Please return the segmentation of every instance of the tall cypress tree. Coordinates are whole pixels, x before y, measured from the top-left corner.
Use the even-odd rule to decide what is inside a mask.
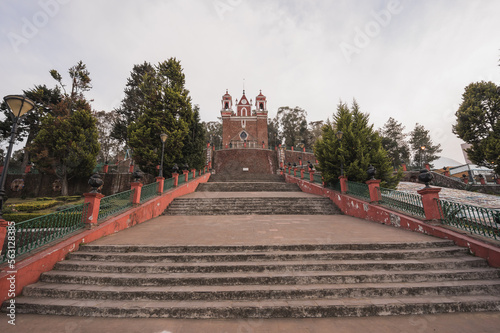
[[[318,169],[321,171],[324,179],[327,183],[336,183],[340,175],[341,161],[343,164],[344,174],[350,180],[358,182],[363,182],[367,180],[367,170],[370,164],[377,169],[375,177],[382,180],[381,186],[391,188],[395,188],[401,178],[401,173],[394,175],[390,160],[386,152],[382,146],[382,140],[378,134],[373,128],[373,124],[369,124],[369,116],[359,110],[359,105],[354,101],[350,109],[346,103],[340,102],[337,108],[337,112],[333,117],[333,123],[328,123],[323,126],[322,137],[316,141],[315,149],[315,153],[319,163]],[[337,140],[336,133],[339,131],[343,132],[342,141]]]
[[[174,163],[181,165],[186,163],[193,168],[200,168],[204,166],[203,151],[204,134],[197,109],[193,110],[188,90],[184,87],[185,79],[180,62],[173,57],[168,60],[160,63],[154,67],[154,73],[150,73],[144,76],[139,88],[144,97],[141,107],[142,113],[136,120],[130,123],[127,129],[128,142],[133,151],[133,157],[143,171],[154,174],[156,165],[160,164],[162,146],[159,135],[164,132],[168,137],[165,143],[164,168],[163,172],[166,177],[171,176],[171,168]]]

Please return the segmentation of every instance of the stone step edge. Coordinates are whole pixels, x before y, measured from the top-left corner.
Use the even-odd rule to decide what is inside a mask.
[[[121,249],[126,248],[149,249],[160,249],[163,251],[186,250],[192,253],[198,253],[193,251],[200,251],[204,253],[215,249],[225,251],[232,250],[240,252],[245,251],[325,251],[336,250],[367,251],[372,250],[375,246],[375,250],[394,249],[394,250],[407,249],[426,249],[424,248],[436,249],[446,247],[450,247],[461,248],[454,245],[454,242],[450,240],[435,240],[437,241],[415,242],[393,243],[359,243],[315,244],[301,244],[279,245],[177,245],[170,245],[166,246],[162,245],[155,246],[151,245],[130,245],[126,244],[120,245],[105,245],[87,244],[80,246],[80,251],[84,251],[87,249],[93,249],[98,251],[103,248],[110,248]],[[184,252],[175,252],[178,253],[186,253]]]
[[[396,271],[388,272],[385,270],[363,271],[365,270],[353,271],[339,271],[335,272],[313,271],[301,271],[291,275],[286,272],[241,272],[219,273],[211,273],[209,276],[204,273],[157,273],[152,276],[146,276],[142,273],[116,273],[73,271],[50,271],[42,274],[40,281],[44,282],[45,278],[63,277],[72,278],[102,278],[128,280],[128,279],[157,280],[161,279],[170,280],[194,279],[199,280],[213,280],[234,279],[278,279],[282,278],[286,279],[325,278],[331,277],[336,278],[386,277],[396,278],[398,276],[429,276],[469,274],[492,274],[496,277],[500,277],[500,273],[497,269],[480,267],[482,268],[458,269],[413,270],[411,271]]]
[[[135,301],[131,302],[115,301],[86,301],[79,305],[72,301],[52,299],[45,303],[36,298],[16,298],[16,313],[27,313],[107,317],[164,317],[189,319],[218,318],[307,318],[330,317],[354,317],[400,315],[409,315],[419,313],[444,313],[451,312],[500,311],[500,296],[468,296],[442,297],[411,298],[381,298],[368,301],[361,299],[337,300],[299,300],[277,301],[239,301],[233,302],[223,301],[215,302],[183,301]],[[7,303],[3,303],[2,311],[6,310]]]
[[[155,268],[166,267],[198,267],[211,268],[216,266],[221,267],[251,267],[255,268],[266,267],[278,267],[287,268],[293,266],[299,267],[322,266],[330,266],[334,267],[349,266],[370,266],[374,267],[387,266],[406,266],[408,267],[422,265],[461,264],[483,264],[487,267],[486,261],[481,258],[466,256],[455,257],[451,257],[412,259],[395,259],[379,260],[375,259],[369,260],[356,259],[340,260],[304,260],[302,261],[294,260],[278,262],[274,261],[230,261],[208,262],[161,262],[157,261],[151,262],[140,262],[110,261],[79,260],[71,259],[62,261],[56,264],[60,266],[69,265],[94,266],[133,267]],[[159,256],[153,256],[155,259]]]
[[[55,289],[56,292],[81,292],[134,293],[206,293],[217,293],[260,292],[264,293],[279,292],[301,292],[358,290],[365,290],[369,289],[376,290],[420,289],[432,288],[465,287],[491,287],[500,288],[500,280],[496,279],[492,280],[483,280],[446,281],[416,282],[392,282],[370,283],[324,284],[310,284],[305,288],[299,289],[294,285],[279,284],[275,285],[243,285],[233,286],[229,285],[197,286],[190,286],[188,290],[183,286],[160,286],[156,287],[146,286],[132,286],[114,287],[110,290],[107,290],[101,286],[76,284],[76,283],[61,284],[50,282],[37,282],[31,285],[26,286],[23,290],[23,296],[33,290],[54,290],[54,287],[60,286],[64,286],[64,289]]]

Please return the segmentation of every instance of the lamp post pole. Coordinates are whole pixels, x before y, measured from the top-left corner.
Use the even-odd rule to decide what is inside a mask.
[[[7,153],[5,157],[4,166],[1,176],[0,183],[0,219],[3,219],[2,214],[5,192],[5,186],[10,158],[15,140],[16,133],[19,119],[25,114],[32,110],[35,106],[34,102],[27,98],[23,96],[17,95],[9,95],[4,97],[4,99],[9,108],[11,112],[11,116],[13,123],[9,145]]]
[[[160,138],[162,142],[162,150],[161,161],[160,166],[159,177],[163,177],[163,170],[164,154],[164,150],[165,142],[168,136],[164,133],[163,132],[160,136]]]

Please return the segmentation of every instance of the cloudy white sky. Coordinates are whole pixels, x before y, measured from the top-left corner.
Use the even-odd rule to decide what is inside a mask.
[[[50,68],[66,74],[68,69],[82,59],[91,73],[93,88],[88,94],[96,110],[111,110],[119,105],[127,79],[134,64],[146,61],[154,64],[174,56],[181,61],[193,102],[200,105],[202,121],[216,120],[220,113],[220,100],[226,89],[236,98],[241,98],[244,78],[247,96],[255,98],[261,88],[267,98],[271,118],[280,106],[299,106],[307,111],[309,121],[330,119],[339,100],[351,102],[354,97],[378,129],[391,117],[402,123],[409,133],[418,122],[430,130],[433,141],[442,145],[442,155],[463,162],[459,139],[450,132],[465,86],[472,82],[484,80],[500,84],[500,0],[203,0],[0,0],[0,95],[15,94],[39,84],[55,85],[49,74]]]

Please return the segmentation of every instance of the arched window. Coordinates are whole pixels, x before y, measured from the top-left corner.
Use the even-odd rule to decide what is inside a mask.
[[[260,110],[264,110],[264,105],[265,104],[261,103],[259,105]]]

